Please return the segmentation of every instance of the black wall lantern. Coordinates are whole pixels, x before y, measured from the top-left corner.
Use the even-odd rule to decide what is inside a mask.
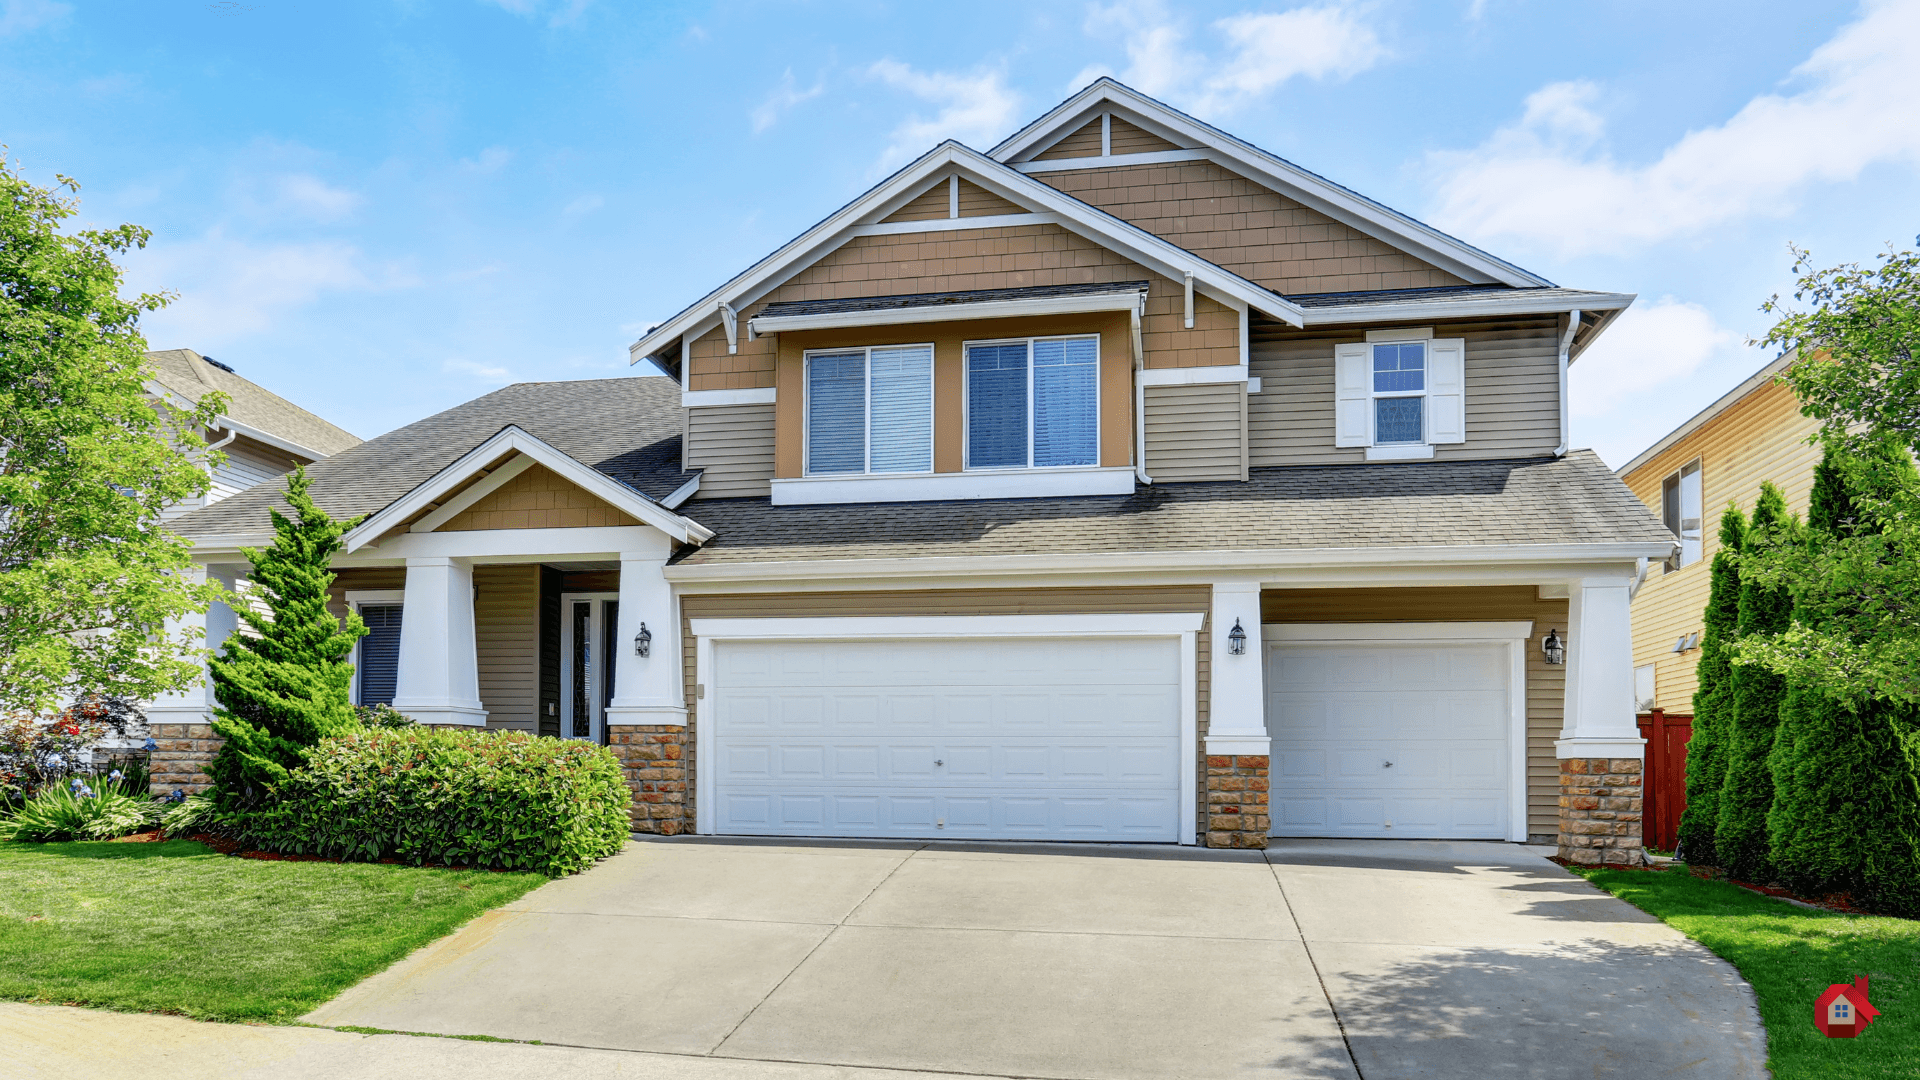
[[[1542,648],[1547,665],[1562,665],[1565,660],[1565,644],[1558,634],[1556,627],[1543,639]]]
[[[1245,655],[1247,635],[1242,626],[1240,620],[1236,619],[1235,623],[1228,635],[1229,655]]]
[[[652,637],[644,622],[642,622],[639,630],[634,639],[635,653],[638,657],[649,657]]]

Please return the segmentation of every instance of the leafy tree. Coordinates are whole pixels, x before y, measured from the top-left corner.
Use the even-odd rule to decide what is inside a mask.
[[[209,663],[217,703],[214,730],[226,741],[209,767],[221,809],[243,809],[265,799],[323,738],[350,733],[361,728],[350,700],[352,665],[347,661],[356,640],[367,632],[357,613],[350,613],[344,625],[328,608],[331,556],[342,548],[341,537],[361,520],[335,521],[308,495],[309,482],[303,467],[289,476],[286,499],[296,517],[271,511],[276,538],[266,549],[242,549],[252,564],[253,595],[268,609],[263,614],[250,605],[236,606],[236,614],[255,634],[230,636],[224,656]]]
[[[1766,817],[1774,800],[1774,780],[1768,764],[1787,682],[1782,676],[1760,665],[1735,665],[1731,679],[1731,704],[1725,715],[1726,774],[1718,800],[1715,851],[1721,865],[1733,876],[1750,881],[1767,881],[1772,875]],[[1739,637],[1780,633],[1789,627],[1793,601],[1787,589],[1741,574],[1736,628]],[[1798,531],[1798,523],[1789,516],[1782,492],[1770,482],[1763,484],[1744,543],[1742,559],[1753,547],[1786,542]]]
[[[1747,526],[1746,516],[1735,506],[1729,505],[1722,515],[1718,533],[1720,545],[1711,565],[1710,592],[1704,615],[1704,626],[1693,706],[1693,720],[1686,761],[1686,807],[1678,831],[1679,848],[1689,862],[1713,866],[1718,860],[1715,844],[1720,790],[1726,778],[1726,745],[1732,697],[1732,669],[1730,651],[1737,624],[1740,589],[1739,556]]]
[[[200,431],[226,407],[222,395],[208,393],[192,411],[158,410],[145,394],[146,371],[138,318],[167,302],[160,294],[121,299],[122,276],[113,258],[145,245],[151,233],[135,225],[62,234],[61,223],[77,212],[78,200],[29,183],[0,157],[0,709],[52,715],[65,703],[87,695],[140,701],[189,686],[200,674],[201,643],[188,633],[165,633],[166,620],[205,609],[223,590],[190,581],[188,544],[160,527],[162,509],[206,490],[210,479],[202,463],[179,448],[204,446]],[[77,193],[77,183],[61,176],[60,186]]]

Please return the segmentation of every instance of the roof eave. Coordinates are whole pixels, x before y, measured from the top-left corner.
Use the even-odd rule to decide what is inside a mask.
[[[1513,295],[1497,293],[1440,303],[1414,301],[1403,304],[1362,304],[1335,306],[1308,307],[1304,309],[1307,326],[1348,325],[1375,322],[1465,318],[1477,316],[1513,314],[1560,314],[1575,310],[1616,312],[1624,309],[1634,301],[1636,294],[1601,293],[1545,298],[1527,295],[1533,290],[1517,290]],[[1600,332],[1598,324],[1592,333]]]

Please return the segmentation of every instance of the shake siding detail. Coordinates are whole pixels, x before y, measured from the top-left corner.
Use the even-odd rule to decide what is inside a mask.
[[[488,711],[487,726],[493,729],[537,730],[540,665],[540,581],[542,568],[536,565],[482,565],[474,568],[475,596],[475,624],[480,698]]]
[[[1800,414],[1797,400],[1789,388],[1767,383],[1622,479],[1657,517],[1661,515],[1663,479],[1697,458],[1701,461],[1705,534],[1702,559],[1669,573],[1654,565],[1631,608],[1635,666],[1655,664],[1655,706],[1673,713],[1692,714],[1699,650],[1678,654],[1670,651],[1680,635],[1704,632],[1703,613],[1709,593],[1711,559],[1720,549],[1717,533],[1720,516],[1730,502],[1751,514],[1763,480],[1781,487],[1790,509],[1804,519],[1821,448],[1804,441],[1818,429],[1818,422]]]
[[[883,220],[889,223],[949,218],[950,212],[949,181],[943,177],[932,185],[929,189]]]
[[[1181,149],[1178,145],[1115,116],[1111,121],[1109,137],[1111,155],[1117,155],[1157,152]]]
[[[681,596],[684,685],[688,716],[686,799],[689,821],[693,820],[697,774],[696,735],[701,703],[696,696],[696,642],[689,624],[695,618],[1139,613],[1210,612],[1210,586],[1152,586],[1148,587],[996,589],[722,595],[696,594]],[[1203,740],[1207,730],[1210,693],[1210,626],[1203,623],[1197,642],[1198,733]],[[1205,829],[1206,767],[1204,753],[1197,752],[1197,819]]]
[[[1036,173],[1033,177],[1282,294],[1417,288],[1465,284],[1464,280],[1209,161]]]
[[[704,470],[695,499],[769,496],[769,480],[774,474],[775,448],[775,404],[751,404],[687,409],[686,466],[689,470]]]
[[[963,178],[958,185],[959,217],[971,217],[1026,213],[1027,209],[982,188]]]
[[[1101,152],[1101,119],[1097,117],[1090,122],[1042,152],[1034,156],[1034,160],[1050,160],[1075,157],[1098,156]]]
[[[542,465],[535,464],[441,526],[439,531],[624,526],[638,524],[633,518]]]
[[[1557,322],[1552,318],[1522,318],[1434,324],[1434,336],[1466,339],[1465,443],[1437,446],[1436,460],[1495,459],[1550,454],[1559,441]],[[1365,460],[1364,448],[1334,448],[1334,344],[1363,340],[1366,327],[1343,330],[1299,330],[1258,319],[1251,330],[1251,375],[1262,379],[1262,392],[1249,400],[1249,441],[1252,466],[1359,463]]]
[[[1155,483],[1193,481],[1245,480],[1246,450],[1244,437],[1247,399],[1243,383],[1205,385],[1152,387],[1145,389],[1146,468]]]
[[[1530,835],[1552,835],[1558,831],[1559,769],[1554,746],[1562,726],[1566,667],[1546,665],[1540,644],[1550,629],[1567,630],[1568,601],[1539,599],[1536,586],[1383,588],[1371,589],[1281,589],[1262,592],[1262,620],[1267,623],[1368,623],[1532,620],[1533,634],[1526,644],[1527,680],[1527,827]],[[1284,791],[1284,778],[1275,777],[1275,798]]]

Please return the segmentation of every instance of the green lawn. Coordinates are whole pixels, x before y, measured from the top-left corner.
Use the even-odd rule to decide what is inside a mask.
[[[1776,1080],[1854,1080],[1858,1078],[1912,1078],[1920,1074],[1920,922],[1894,918],[1849,916],[1801,908],[1718,881],[1700,879],[1679,868],[1658,872],[1575,870],[1592,883],[1658,917],[1734,964],[1755,990],[1768,1034],[1769,1063]],[[1870,977],[1869,998],[1882,1015],[1855,1039],[1827,1039],[1813,1025],[1813,1001],[1832,982],[1849,982],[1861,974]]]
[[[547,880],[542,875],[419,869],[394,865],[264,861],[223,856],[189,840],[159,843],[0,843],[0,999],[77,1003],[126,1010],[175,1012],[202,1019],[288,1021],[490,908],[512,901]]]

